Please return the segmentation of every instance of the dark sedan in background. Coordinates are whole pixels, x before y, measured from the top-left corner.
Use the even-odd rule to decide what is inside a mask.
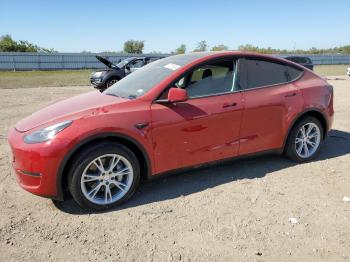
[[[125,59],[121,61],[116,65],[112,63],[112,62],[105,58],[100,56],[95,57],[109,68],[101,70],[95,72],[91,74],[90,81],[93,86],[101,91],[103,91],[114,84],[121,79],[132,72],[153,61],[160,59],[160,57],[133,57]]]
[[[297,56],[288,56],[290,57],[285,57],[285,59],[286,59],[299,64],[311,70],[313,70],[314,66],[310,58],[309,57]]]

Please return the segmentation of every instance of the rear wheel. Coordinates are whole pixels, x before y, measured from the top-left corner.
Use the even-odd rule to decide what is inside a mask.
[[[318,152],[322,143],[323,133],[323,129],[321,123],[316,118],[312,117],[305,117],[296,123],[292,129],[289,136],[285,149],[285,153],[288,157],[294,161],[299,162],[305,162],[313,159]]]
[[[117,143],[102,143],[91,147],[78,156],[72,167],[71,174],[69,181],[69,189],[75,201],[84,208],[95,210],[104,210],[118,205],[122,203],[132,196],[138,186],[140,178],[140,170],[138,161],[135,155],[126,147]]]

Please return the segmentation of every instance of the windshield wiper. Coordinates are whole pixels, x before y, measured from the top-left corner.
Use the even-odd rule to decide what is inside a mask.
[[[109,93],[105,92],[107,93],[103,92],[103,94],[112,96],[116,97],[120,97],[118,95],[111,93]]]

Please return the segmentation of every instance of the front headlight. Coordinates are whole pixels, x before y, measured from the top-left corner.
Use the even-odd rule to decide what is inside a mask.
[[[101,72],[95,72],[93,75],[93,77],[101,77],[102,76],[104,72],[103,71]]]
[[[58,133],[66,128],[70,125],[71,125],[72,121],[66,121],[59,123],[34,132],[30,134],[24,136],[24,142],[28,144],[31,144],[43,142],[47,141],[51,139]]]

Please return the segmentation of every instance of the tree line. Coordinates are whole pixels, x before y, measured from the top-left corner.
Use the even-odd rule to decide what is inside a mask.
[[[262,53],[267,54],[290,54],[294,53],[299,54],[350,54],[350,45],[325,49],[321,49],[314,47],[311,48],[306,50],[302,49],[286,50],[288,49],[278,49],[269,47],[267,48],[259,48],[259,47],[248,44],[244,45],[240,45],[237,50],[244,51],[249,51]]]
[[[49,49],[41,47],[37,45],[24,40],[21,40],[17,41],[13,40],[11,36],[7,34],[0,37],[0,52],[39,52],[50,53],[57,52],[53,49]]]
[[[307,50],[301,49],[292,50],[271,48],[271,47],[266,48],[262,48],[249,44],[244,45],[240,45],[237,50],[243,51],[247,51],[263,53],[268,54],[289,54],[293,53],[302,54],[350,54],[350,45],[325,49],[320,49],[313,47]],[[36,52],[53,53],[58,52],[53,49],[44,48],[30,42],[22,40],[17,41],[12,39],[11,35],[4,35],[0,37],[0,52]],[[143,53],[145,45],[145,41],[141,40],[131,40],[124,41],[123,51],[116,52],[112,51],[101,52],[106,53],[113,54],[118,53],[141,54]],[[198,42],[196,47],[194,50],[190,50],[190,52],[213,51],[220,51],[229,50],[229,46],[222,44],[216,45],[209,48],[209,46],[205,40],[203,40]],[[185,44],[181,44],[180,46],[171,52],[171,54],[183,54],[187,52],[187,47]],[[161,52],[154,51],[153,54],[161,54]],[[91,53],[88,51],[82,51],[82,53]]]

